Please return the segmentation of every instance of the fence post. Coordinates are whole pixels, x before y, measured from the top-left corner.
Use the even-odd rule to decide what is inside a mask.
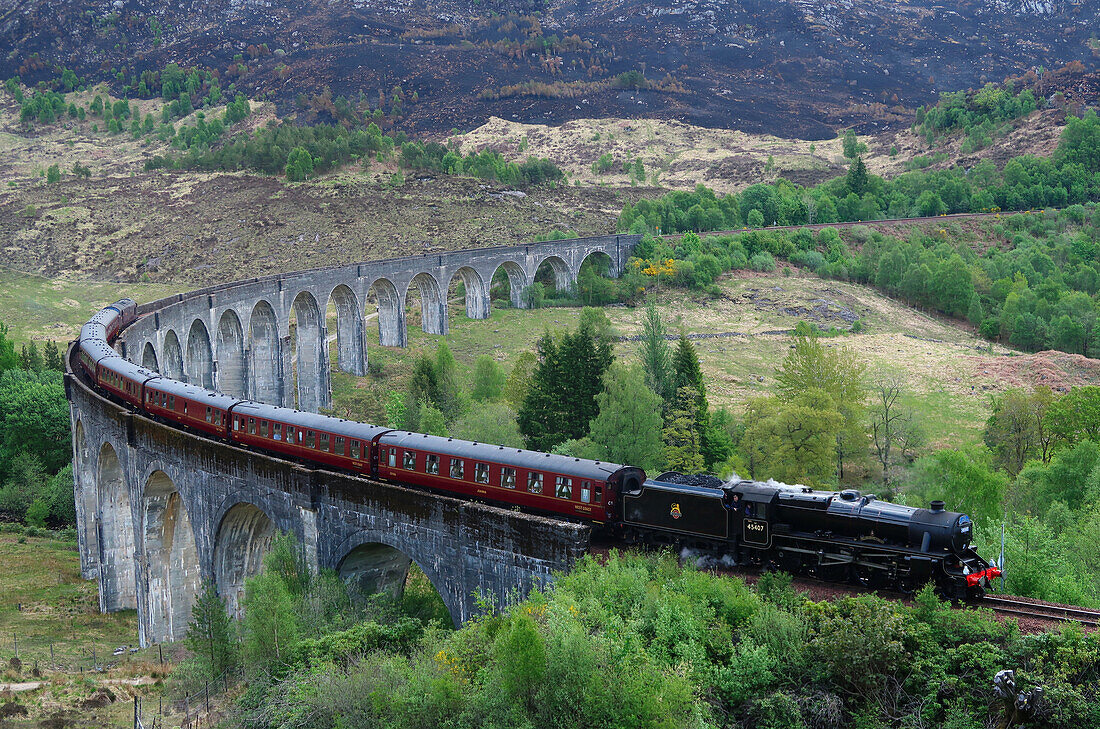
[[[14,652],[16,657],[18,657],[18,642],[17,633],[13,630]]]
[[[210,704],[209,699],[209,682],[207,682],[204,689],[205,697],[205,706],[207,714],[208,722],[209,723]]]
[[[140,725],[139,714],[139,699],[136,695],[134,698],[134,710],[133,725],[133,729],[139,729]]]

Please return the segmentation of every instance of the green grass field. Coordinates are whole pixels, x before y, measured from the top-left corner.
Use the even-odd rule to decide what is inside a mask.
[[[17,640],[20,657],[26,668],[38,661],[44,669],[50,662],[52,644],[55,664],[71,667],[75,673],[77,664],[90,669],[93,648],[99,663],[115,661],[111,653],[118,647],[136,645],[137,627],[136,611],[130,610],[107,614],[99,613],[97,583],[81,579],[76,543],[49,538],[26,537],[10,533],[0,533],[0,564],[5,565],[0,594],[0,657],[6,662],[15,655]]]
[[[80,328],[96,310],[125,296],[141,301],[153,300],[188,289],[180,285],[109,282],[95,282],[76,280],[50,279],[0,267],[0,319],[9,329],[9,337],[16,339],[17,347],[26,340],[66,342],[77,337]]]

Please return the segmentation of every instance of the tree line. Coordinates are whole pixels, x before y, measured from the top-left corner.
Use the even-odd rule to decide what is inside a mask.
[[[646,234],[634,251],[623,277],[617,284],[592,283],[595,300],[602,304],[609,300],[633,301],[664,278],[665,282],[718,293],[712,284],[723,272],[740,269],[772,271],[782,259],[822,276],[870,285],[909,304],[970,321],[983,337],[1030,351],[1053,349],[1092,356],[1096,351],[1097,293],[1100,289],[1100,250],[1095,243],[1100,225],[1100,209],[1093,203],[1070,206],[1060,211],[1010,215],[984,224],[981,233],[966,232],[955,222],[936,230],[912,229],[904,239],[857,225],[841,234],[836,229],[780,231],[750,230],[730,235],[701,237],[689,232],[674,244]],[[974,249],[975,235],[996,243],[982,252]]]
[[[961,146],[960,152],[969,153],[989,145],[994,137],[1001,136],[1011,129],[1011,122],[1035,111],[1038,106],[1032,90],[1025,88],[1017,93],[1013,82],[1004,85],[986,84],[979,90],[972,92],[961,91],[941,93],[936,105],[917,107],[912,130],[924,137],[930,147],[938,138],[960,131],[966,137]]]
[[[21,346],[18,352],[5,324],[0,324],[0,520],[20,522],[32,527],[64,528],[74,526],[76,520],[73,487],[72,457],[68,405],[64,390],[62,353],[54,342],[46,342],[41,351],[34,341]]]
[[[861,158],[854,159],[847,174],[808,189],[782,178],[771,184],[758,183],[739,193],[720,195],[700,184],[693,192],[674,191],[656,199],[644,199],[624,205],[617,227],[621,232],[646,233],[698,232],[778,225],[791,226],[806,224],[899,218],[997,210],[1023,210],[1046,207],[1062,207],[1100,199],[1100,120],[1091,109],[1082,117],[1068,117],[1058,147],[1050,158],[1024,155],[1012,158],[1000,170],[990,160],[983,160],[968,170],[958,166],[944,170],[907,172],[889,180],[869,173]]]

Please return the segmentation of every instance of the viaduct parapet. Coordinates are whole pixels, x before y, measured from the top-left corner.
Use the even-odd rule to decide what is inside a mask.
[[[66,384],[71,410],[78,533],[82,573],[99,581],[101,610],[137,609],[142,644],[183,638],[194,602],[206,580],[213,583],[231,611],[239,611],[246,577],[256,574],[276,531],[294,533],[313,569],[331,568],[363,589],[399,591],[414,560],[439,592],[457,626],[473,615],[479,593],[498,601],[549,580],[553,571],[567,570],[589,547],[588,527],[311,468],[158,423],[98,394],[76,370],[70,353]],[[143,305],[139,320],[125,330],[116,346],[123,355],[171,377],[242,397],[314,411],[329,404],[329,363],[326,312],[334,305],[339,369],[365,374],[368,355],[365,303],[372,291],[377,301],[380,346],[405,346],[405,297],[414,286],[419,291],[424,331],[447,334],[447,288],[456,276],[465,286],[467,316],[477,319],[489,317],[489,285],[498,268],[507,272],[513,305],[522,306],[521,293],[544,262],[552,267],[558,289],[573,286],[584,259],[600,256],[612,276],[620,273],[638,237],[623,235],[427,255],[300,272],[221,285]]]
[[[410,290],[419,294],[421,327],[429,334],[448,334],[447,292],[453,279],[464,285],[466,316],[476,320],[490,317],[490,284],[499,268],[507,274],[513,306],[524,308],[522,293],[544,263],[552,269],[557,290],[573,288],[583,262],[591,256],[603,262],[610,276],[619,276],[639,236],[614,235],[408,257],[292,273],[212,287],[143,305],[139,311],[146,315],[123,333],[124,356],[168,376],[232,395],[315,412],[330,405],[327,312],[335,310],[338,369],[357,375],[365,375],[368,359],[366,301],[373,300],[377,306],[378,345],[403,347],[407,345],[406,304]]]

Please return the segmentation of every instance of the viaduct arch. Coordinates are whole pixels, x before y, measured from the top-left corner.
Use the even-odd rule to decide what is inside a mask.
[[[141,644],[183,638],[192,605],[206,581],[213,583],[231,610],[238,613],[245,579],[257,573],[276,531],[294,533],[313,569],[331,568],[362,589],[400,591],[411,562],[416,562],[439,592],[457,626],[475,613],[477,592],[501,599],[550,579],[553,571],[568,569],[588,548],[589,528],[300,465],[208,439],[154,421],[104,398],[76,371],[71,349],[67,361],[66,387],[71,413],[78,534],[83,575],[99,580],[101,610],[137,609]],[[467,317],[479,319],[490,315],[490,284],[499,269],[506,273],[512,305],[522,307],[522,292],[545,262],[551,267],[558,287],[574,286],[582,263],[592,254],[606,260],[608,275],[619,275],[638,237],[623,235],[471,250],[313,270],[219,285],[139,306],[139,319],[120,336],[119,351],[169,377],[261,401],[316,411],[329,403],[329,307],[335,308],[336,367],[357,374],[365,372],[369,354],[365,307],[370,295],[377,301],[378,346],[406,346],[406,300],[412,290],[419,295],[421,323],[426,332],[446,334],[450,282],[462,281]]]

